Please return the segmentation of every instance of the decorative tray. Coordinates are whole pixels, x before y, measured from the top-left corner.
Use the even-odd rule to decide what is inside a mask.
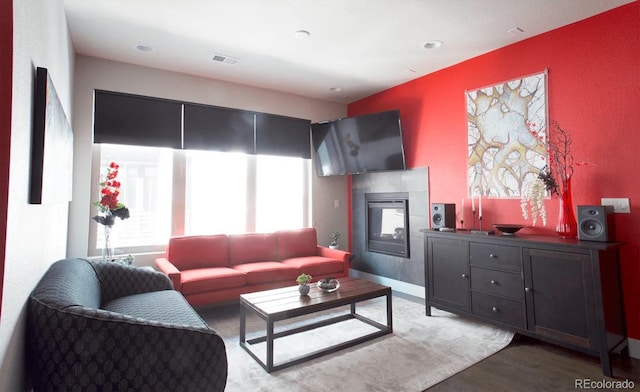
[[[523,227],[522,225],[512,224],[493,224],[493,228],[494,227],[500,231],[501,231],[503,235],[513,235]]]

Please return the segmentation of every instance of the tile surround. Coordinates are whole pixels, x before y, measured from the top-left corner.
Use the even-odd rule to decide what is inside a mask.
[[[352,268],[359,271],[417,285],[424,286],[424,239],[420,229],[428,228],[429,216],[428,167],[424,167],[401,171],[395,171],[361,174],[352,176],[352,226],[353,240],[352,249],[353,257]],[[386,193],[388,192],[407,192],[409,196],[409,216],[410,258],[406,258],[371,252],[366,251],[365,234],[365,216],[366,210],[365,193]]]

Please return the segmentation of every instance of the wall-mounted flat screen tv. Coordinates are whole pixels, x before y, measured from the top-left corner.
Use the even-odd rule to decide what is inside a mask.
[[[316,169],[319,176],[341,175],[406,169],[405,162],[399,109],[324,122],[311,124],[312,138],[315,155],[314,157]]]

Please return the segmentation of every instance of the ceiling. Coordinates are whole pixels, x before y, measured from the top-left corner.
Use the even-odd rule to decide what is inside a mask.
[[[490,51],[631,2],[636,0],[238,0],[63,0],[75,52],[79,54],[260,87],[343,103],[347,103]],[[424,44],[434,40],[443,41],[442,48],[426,49]],[[139,44],[154,50],[138,50]],[[310,34],[297,33],[302,29]]]

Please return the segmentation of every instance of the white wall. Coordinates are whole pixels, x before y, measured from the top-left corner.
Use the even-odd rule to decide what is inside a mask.
[[[15,0],[14,5],[14,40],[13,75],[12,128],[5,270],[0,325],[0,391],[25,391],[24,348],[25,308],[28,296],[49,265],[66,255],[68,203],[60,203],[41,205],[29,205],[28,200],[32,119],[35,67],[47,67],[67,116],[71,117],[71,85],[74,59],[63,6],[61,0]]]
[[[92,116],[94,89],[100,89],[242,109],[309,119],[315,121],[335,119],[346,116],[346,105],[263,89],[209,79],[84,56],[77,56],[75,64],[74,95],[74,182],[73,199],[70,209],[70,223],[68,253],[69,257],[86,257],[88,249],[88,235],[93,209],[90,198],[91,182]],[[312,203],[313,223],[318,229],[320,243],[328,244],[331,231],[339,231],[345,234],[342,248],[346,247],[347,219],[347,177],[329,178],[317,178],[314,167]],[[136,264],[144,265],[152,263],[153,256],[143,257],[137,256]],[[336,199],[340,208],[333,207]]]

